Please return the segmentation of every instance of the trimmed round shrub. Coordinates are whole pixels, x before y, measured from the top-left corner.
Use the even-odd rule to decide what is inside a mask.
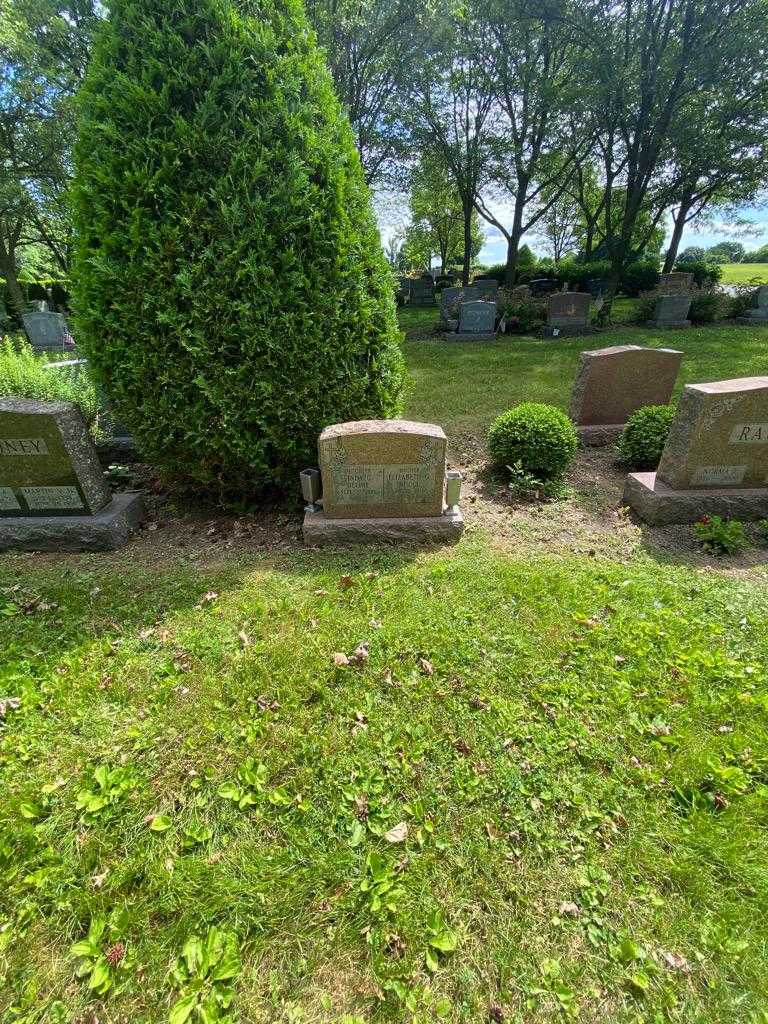
[[[525,402],[500,415],[492,425],[488,437],[488,449],[494,463],[498,466],[518,467],[544,482],[558,479],[563,476],[577,449],[578,441],[574,425],[562,411],[553,406],[541,403]]]
[[[618,442],[617,447],[620,459],[632,470],[655,470],[658,466],[675,412],[673,406],[645,406],[631,415]]]
[[[352,135],[299,0],[257,0],[245,6],[230,0],[114,0],[101,30],[81,95],[73,202],[76,238],[72,276],[76,335],[120,417],[132,431],[144,456],[183,482],[234,499],[274,487],[297,488],[296,470],[316,463],[316,439],[323,427],[335,421],[396,416],[402,407],[403,373],[393,289]]]

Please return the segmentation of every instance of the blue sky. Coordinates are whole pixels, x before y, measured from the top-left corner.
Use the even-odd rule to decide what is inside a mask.
[[[758,248],[768,242],[768,207],[756,208],[745,208],[739,211],[739,218],[750,222],[750,226],[736,225],[717,217],[713,218],[712,223],[695,228],[689,228],[684,233],[680,251],[690,245],[709,247],[721,241],[733,239],[741,241],[747,250]],[[487,265],[504,261],[506,257],[506,244],[501,232],[487,224],[483,224],[486,240],[478,260]],[[396,231],[404,227],[403,215],[407,218],[407,209],[398,203],[379,210],[379,219],[384,242]],[[540,239],[532,237],[524,239],[539,256],[545,253]],[[503,222],[503,208],[494,205],[493,212]]]

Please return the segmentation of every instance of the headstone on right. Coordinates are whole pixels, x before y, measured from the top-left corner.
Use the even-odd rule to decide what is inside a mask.
[[[37,311],[22,314],[23,326],[32,347],[40,351],[51,351],[74,347],[71,342],[65,319],[62,314],[49,312],[42,312]]]
[[[124,493],[111,498],[89,433],[77,407],[70,402],[51,402],[3,397],[0,401],[0,549],[17,548],[28,550],[106,550],[122,545],[143,516],[141,494]]]
[[[636,473],[628,475],[623,502],[636,510],[641,517],[652,524],[693,522],[705,515],[744,519],[768,518],[768,377],[756,377],[689,385],[684,388],[656,473]]]
[[[689,294],[693,286],[694,278],[693,273],[675,272],[661,274],[657,291],[663,294],[673,295]]]
[[[585,334],[590,332],[589,323],[591,297],[588,293],[572,292],[564,292],[551,295],[548,300],[547,319],[544,334],[549,337],[570,336]]]
[[[641,407],[649,405],[665,405],[669,403],[684,353],[671,349],[624,345],[582,352],[571,398],[570,414],[584,443],[597,446],[609,443],[618,437],[630,416]]]
[[[459,322],[457,332],[444,334],[446,339],[460,341],[476,341],[493,340],[495,336],[495,323],[497,304],[483,300],[475,300],[467,302],[462,302],[459,307]]]
[[[754,304],[751,308],[747,309],[744,316],[737,318],[737,322],[741,323],[758,324],[768,324],[768,286],[764,285],[757,289],[753,296],[752,300]]]
[[[656,299],[653,317],[646,325],[654,328],[673,328],[690,326],[688,315],[692,299],[689,294],[660,294]]]

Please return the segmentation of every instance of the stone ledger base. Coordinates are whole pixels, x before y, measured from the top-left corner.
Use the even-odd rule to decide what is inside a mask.
[[[602,425],[577,426],[577,433],[582,444],[589,447],[602,447],[616,442],[622,434],[626,424],[600,424]]]
[[[643,520],[652,525],[694,523],[703,515],[752,520],[768,517],[768,488],[674,490],[656,479],[656,473],[629,473],[624,489],[623,504],[633,509]]]
[[[664,329],[668,328],[673,329],[691,327],[691,321],[687,319],[683,321],[673,322],[675,321],[658,321],[653,319],[645,322],[646,327],[658,329]]]
[[[483,333],[479,332],[463,332],[455,331],[453,332],[445,332],[442,337],[448,341],[491,341],[495,339],[496,334],[492,332]]]
[[[573,326],[552,326],[546,325],[542,330],[542,336],[548,338],[553,338],[574,337],[591,335],[597,333],[595,328],[589,325]]]
[[[114,550],[124,545],[144,519],[143,496],[141,492],[124,492],[116,494],[108,505],[98,513],[92,516],[32,517],[16,517],[0,518],[0,550],[51,551],[105,551]]]
[[[329,519],[321,512],[306,512],[303,527],[303,540],[309,546],[340,546],[364,543],[390,542],[397,543],[457,543],[465,528],[463,518],[459,509],[452,509],[437,517],[381,518]]]

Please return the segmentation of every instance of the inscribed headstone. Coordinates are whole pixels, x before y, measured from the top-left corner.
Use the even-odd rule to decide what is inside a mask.
[[[563,328],[577,328],[586,327],[588,323],[591,298],[590,294],[575,292],[564,292],[551,295],[548,300],[547,323],[548,327]]]
[[[674,489],[707,488],[765,488],[768,484],[768,377],[753,377],[690,385],[684,388],[661,459],[657,475],[663,483]]]
[[[442,429],[437,425],[406,421],[370,420],[331,425],[322,431],[318,443],[319,458],[323,487],[323,508],[325,516],[332,519],[354,518],[427,517],[442,516],[446,462],[446,438]]]
[[[109,502],[110,498],[93,444],[79,410],[73,403],[11,398],[1,398],[0,403],[0,516],[35,516],[84,515],[96,513]]]

